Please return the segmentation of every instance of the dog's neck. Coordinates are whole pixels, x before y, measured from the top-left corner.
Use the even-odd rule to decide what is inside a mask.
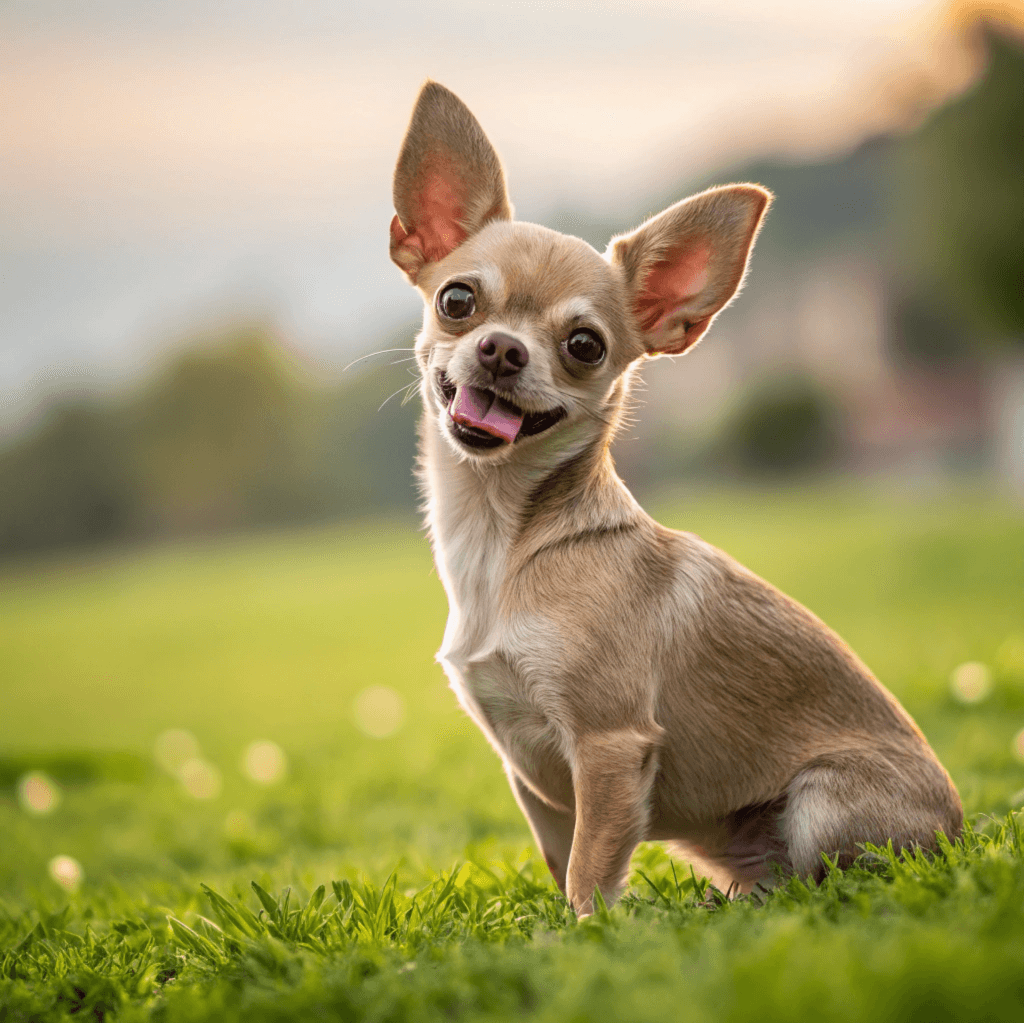
[[[483,462],[462,458],[441,433],[447,426],[428,405],[421,428],[421,476],[426,498],[426,516],[438,570],[450,603],[449,631],[468,628],[471,621],[478,624],[472,631],[485,630],[497,615],[501,588],[508,574],[543,549],[579,534],[619,529],[645,515],[615,471],[608,448],[615,427],[607,424],[577,423],[503,461]],[[442,653],[450,644],[448,635]]]
[[[426,500],[426,516],[438,572],[451,606],[450,629],[466,629],[472,619],[482,631],[496,616],[501,590],[508,573],[543,549],[583,533],[620,528],[644,514],[623,481],[616,475],[608,449],[613,427],[586,422],[567,426],[542,443],[530,443],[521,455],[495,464],[462,458],[440,431],[446,427],[428,407],[421,428],[421,474]]]

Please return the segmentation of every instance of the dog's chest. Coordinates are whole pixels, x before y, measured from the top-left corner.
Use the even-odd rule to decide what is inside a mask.
[[[524,769],[532,762],[539,748],[549,746],[557,737],[554,721],[556,695],[519,670],[512,657],[504,650],[498,649],[490,653],[469,659],[446,657],[441,658],[452,689],[463,707],[492,740],[502,754]]]
[[[551,624],[523,610],[512,612],[502,606],[503,559],[493,551],[474,564],[467,559],[438,559],[438,566],[449,597],[449,617],[439,657],[457,699],[504,759],[510,762],[522,776],[559,803],[572,796],[559,781],[568,775],[562,734],[556,723],[565,717],[565,695],[561,690],[560,653],[564,647]]]
[[[427,434],[430,499],[428,513],[438,573],[448,597],[449,617],[438,658],[460,703],[502,757],[524,779],[553,802],[570,807],[574,801],[566,752],[565,729],[558,723],[567,721],[563,660],[565,645],[551,622],[531,609],[529,595],[518,591],[510,600],[508,555],[521,521],[521,509],[512,495],[486,485],[480,475],[452,462],[446,444]]]

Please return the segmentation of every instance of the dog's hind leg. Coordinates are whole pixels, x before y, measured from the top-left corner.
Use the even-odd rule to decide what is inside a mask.
[[[673,842],[673,850],[689,863],[697,875],[706,877],[723,893],[747,893],[758,887],[767,888],[790,869],[781,821],[787,798],[783,797],[743,808],[728,815],[707,831],[701,844],[683,841]]]
[[[883,846],[891,839],[896,850],[917,846],[933,850],[938,830],[955,840],[962,828],[962,809],[951,780],[937,761],[914,750],[887,749],[866,751],[841,751],[817,757],[794,777],[787,790],[787,802],[780,819],[789,863],[797,876],[823,878],[826,869],[821,854],[838,858],[839,866],[847,866],[862,852],[864,842]]]

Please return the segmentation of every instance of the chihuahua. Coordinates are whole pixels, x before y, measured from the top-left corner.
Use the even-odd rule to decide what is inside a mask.
[[[436,566],[451,608],[438,658],[458,699],[502,759],[513,792],[558,886],[581,917],[593,912],[595,888],[610,905],[624,886],[633,849],[643,840],[665,840],[724,892],[747,892],[787,874],[822,876],[829,862],[848,865],[866,843],[934,849],[939,831],[954,839],[963,827],[960,800],[946,771],[909,715],[833,632],[810,612],[695,535],[664,528],[645,513],[615,472],[609,448],[622,419],[633,374],[646,358],[681,354],[692,347],[741,287],[752,247],[772,195],[754,183],[715,187],[675,204],[630,233],[613,238],[603,256],[580,239],[514,219],[500,160],[475,117],[450,90],[428,81],[418,98],[396,167],[389,253],[425,301],[424,324],[415,344],[422,398],[420,473]]]

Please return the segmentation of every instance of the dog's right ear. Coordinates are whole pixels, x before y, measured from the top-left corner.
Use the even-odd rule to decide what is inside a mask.
[[[427,81],[418,97],[399,157],[394,178],[394,204],[397,214],[391,224],[390,256],[414,285],[424,266],[439,261],[491,220],[511,220],[513,212],[507,193],[503,170],[497,155],[475,117],[456,95],[436,82]]]

